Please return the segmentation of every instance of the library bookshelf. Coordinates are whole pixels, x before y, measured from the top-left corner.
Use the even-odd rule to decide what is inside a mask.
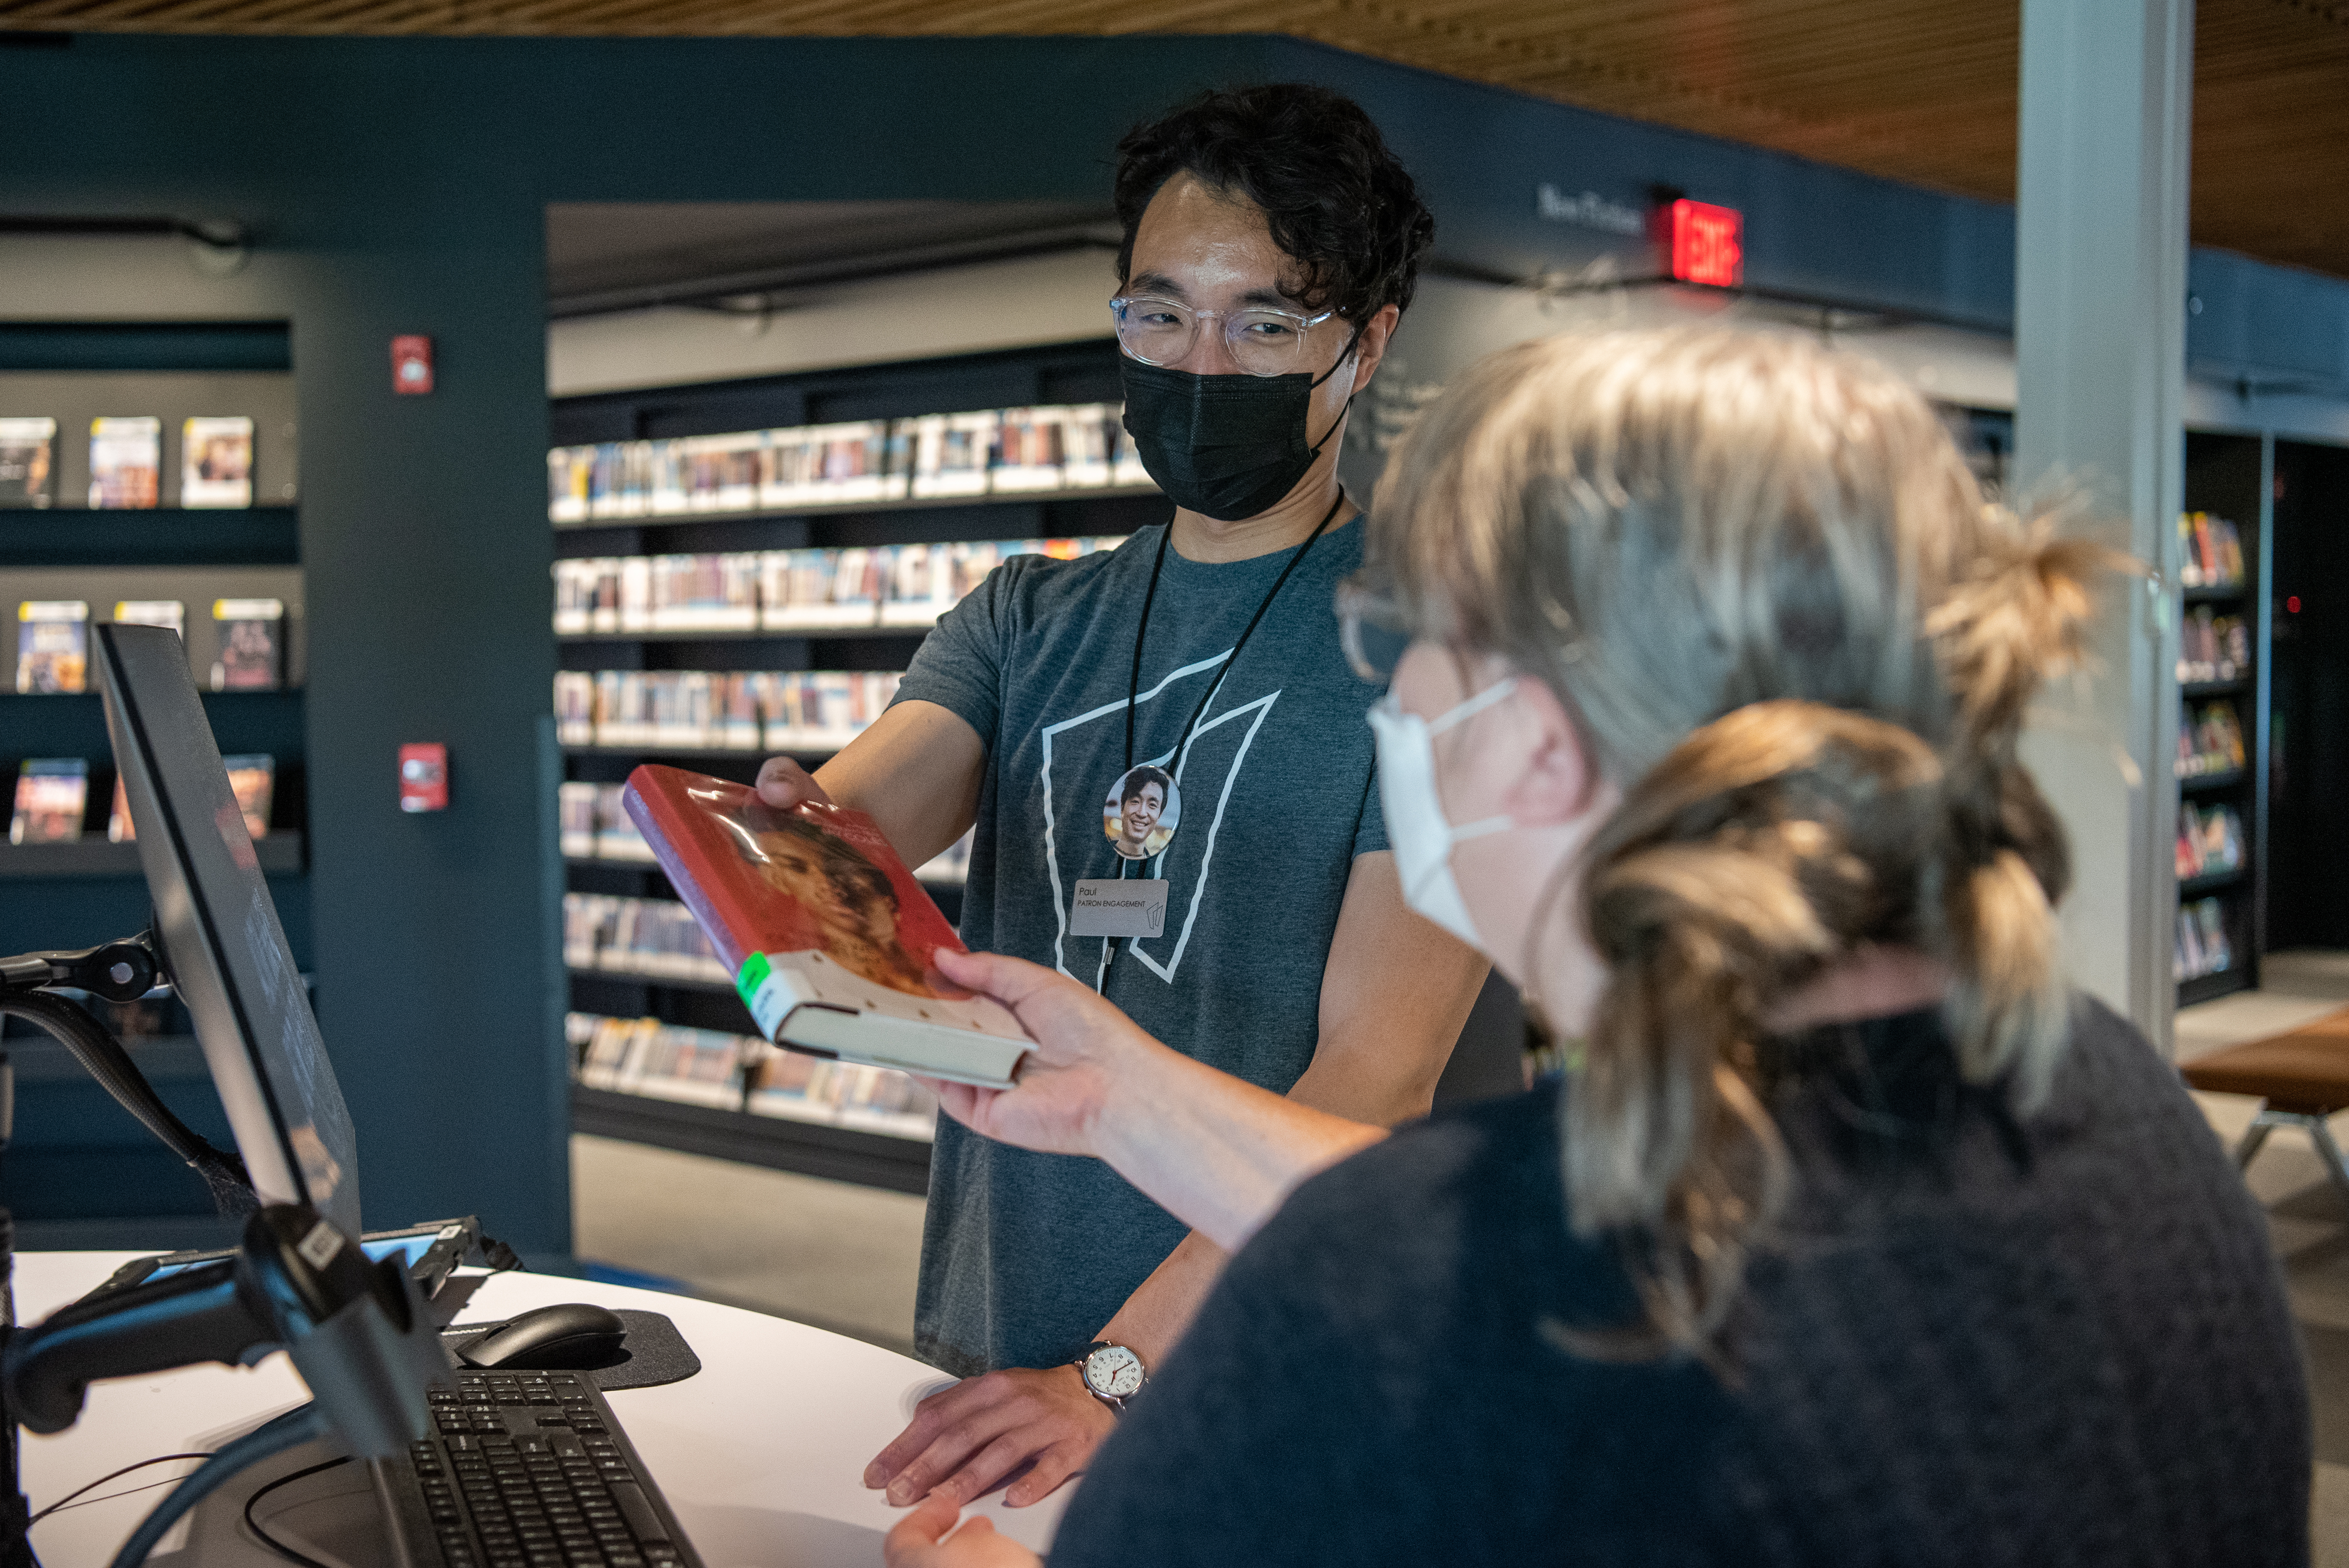
[[[2175,771],[2179,814],[2174,971],[2180,1007],[2256,986],[2266,940],[2266,867],[2270,688],[2272,439],[2258,435],[2192,431],[2186,435],[2185,514],[2179,524],[2179,566],[2172,603],[2178,619],[2178,702],[2180,737]]]
[[[266,833],[254,840],[259,863],[305,983],[314,981],[308,865],[305,685],[307,648],[291,331],[284,322],[0,322],[0,418],[51,421],[49,486],[36,498],[18,491],[0,515],[0,623],[7,626],[10,679],[0,681],[0,770],[12,784],[25,761],[80,759],[86,765],[86,805],[78,838],[0,844],[0,952],[69,947],[141,932],[152,920],[136,843],[109,841],[115,771],[102,701],[86,670],[82,691],[18,691],[20,604],[75,600],[87,606],[86,627],[111,619],[123,601],[177,601],[200,690],[219,650],[212,610],[218,599],[277,598],[283,606],[274,689],[202,691],[203,710],[223,753],[267,754],[274,765]],[[0,1042],[16,1089],[15,1118],[0,1191],[20,1229],[56,1245],[111,1245],[125,1232],[212,1241],[219,1224],[204,1185],[117,1107],[60,1044],[17,1020],[0,1021]],[[179,1114],[216,1142],[229,1137],[183,1006],[161,988],[146,999],[115,1005],[86,998]],[[250,419],[249,506],[181,506],[187,421],[223,415]],[[90,507],[94,417],[153,418],[159,469],[150,506]]]
[[[909,421],[961,411],[1113,405],[1121,395],[1113,344],[1106,340],[710,385],[559,400],[554,431],[559,446],[615,445],[872,421]],[[1115,538],[1166,519],[1171,506],[1147,483],[1091,483],[945,496],[913,495],[657,514],[550,519],[558,560],[796,551],[885,551],[998,542]],[[755,1094],[748,1077],[718,1101],[574,1084],[574,1130],[898,1190],[926,1191],[931,1143],[903,1116],[858,1116],[858,1106],[800,1108]],[[856,610],[846,624],[720,628],[570,627],[555,634],[558,667],[576,673],[903,671],[929,629],[926,624],[884,624],[881,614]],[[724,980],[631,972],[600,961],[567,965],[574,1014],[649,1018],[689,1029],[753,1035],[747,1010]],[[835,753],[839,737],[777,736],[778,744],[608,742],[574,727],[562,751],[564,783],[617,785],[638,762],[661,761],[748,783],[765,756],[789,753],[812,768]],[[659,868],[640,859],[566,852],[565,886],[572,894],[658,899],[675,898]],[[924,869],[924,881],[950,919],[960,920],[960,877]],[[785,1114],[751,1108],[762,1099]]]

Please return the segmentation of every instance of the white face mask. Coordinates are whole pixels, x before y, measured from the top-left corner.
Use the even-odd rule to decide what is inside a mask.
[[[1455,827],[1444,815],[1435,778],[1433,737],[1508,696],[1516,683],[1512,677],[1459,703],[1432,722],[1401,710],[1392,691],[1367,714],[1374,732],[1382,809],[1407,907],[1479,950],[1485,950],[1448,862],[1454,845],[1515,826],[1513,819],[1504,815]]]

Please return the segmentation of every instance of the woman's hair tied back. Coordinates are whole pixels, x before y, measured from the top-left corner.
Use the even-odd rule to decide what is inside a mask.
[[[2080,661],[2095,577],[2119,557],[1989,504],[1938,410],[1888,370],[1790,333],[1712,327],[1563,336],[1502,351],[1463,374],[1404,436],[1378,489],[1365,572],[1406,632],[1501,659],[1554,690],[1622,800],[1582,862],[1580,919],[1610,971],[1565,1103],[1568,1206],[1578,1228],[1647,1230],[1649,1330],[1694,1347],[1723,1321],[1753,1233],[1774,1215],[1786,1179],[1753,1064],[1778,1002],[1843,958],[1872,945],[1912,948],[1948,971],[1944,1016],[1965,1077],[2002,1085],[2023,1110],[2044,1097],[2068,1023],[2053,907],[2070,877],[2062,827],[2016,755],[2023,714],[2044,679]]]

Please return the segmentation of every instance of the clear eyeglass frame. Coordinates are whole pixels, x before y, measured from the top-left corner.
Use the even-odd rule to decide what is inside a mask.
[[[1413,639],[1405,617],[1392,595],[1350,580],[1339,586],[1335,607],[1340,624],[1341,649],[1350,669],[1361,680],[1382,686],[1391,681],[1402,656]]]
[[[1338,317],[1335,308],[1307,316],[1267,306],[1253,306],[1232,312],[1203,310],[1156,296],[1120,296],[1109,301],[1122,349],[1135,360],[1155,366],[1175,365],[1188,356],[1195,344],[1200,322],[1209,318],[1219,319],[1227,353],[1243,372],[1263,379],[1300,370],[1304,346],[1311,329]]]

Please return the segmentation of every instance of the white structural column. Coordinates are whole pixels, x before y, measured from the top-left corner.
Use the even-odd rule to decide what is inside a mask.
[[[2094,639],[2096,666],[2076,688],[2052,692],[2024,751],[2071,835],[2075,884],[2063,913],[2074,980],[2132,1020],[2167,1052],[2173,998],[2176,633],[2168,597],[2175,580],[2175,519],[2181,507],[2183,372],[2193,0],[2023,0],[2016,278],[2017,416],[2012,481],[2024,496],[2066,484],[2084,504],[2066,524],[2122,546],[2159,573],[2154,584],[2116,587]]]

